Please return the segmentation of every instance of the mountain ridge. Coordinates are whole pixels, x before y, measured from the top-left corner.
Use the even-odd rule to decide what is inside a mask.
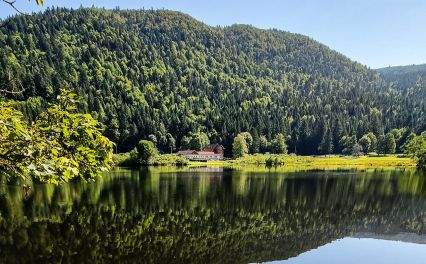
[[[382,73],[391,72],[397,73],[417,72],[422,71],[426,71],[426,63],[422,64],[414,64],[408,65],[392,66],[384,67],[376,69],[378,71]]]

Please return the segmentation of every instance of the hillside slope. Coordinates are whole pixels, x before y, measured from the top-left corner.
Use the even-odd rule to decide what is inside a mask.
[[[424,114],[426,110],[423,105],[426,98],[426,63],[421,65],[417,65],[401,66],[382,68],[377,70],[380,74],[382,78],[389,82],[400,91],[402,97],[406,98],[410,101],[410,105],[422,106],[418,108]]]
[[[397,66],[393,67],[389,67],[378,69],[377,70],[380,74],[382,78],[388,81],[396,84],[400,89],[405,90],[409,88],[412,88],[416,86],[422,86],[426,89],[426,63],[421,65]]]
[[[332,142],[334,152],[338,150],[338,142],[341,136],[354,134],[359,137],[371,130],[377,135],[398,127],[408,127],[418,131],[425,129],[422,102],[414,102],[381,78],[378,73],[350,60],[344,56],[305,36],[276,30],[262,30],[243,25],[235,25],[223,28],[207,26],[186,15],[171,11],[115,11],[95,9],[51,9],[42,14],[14,17],[0,33],[0,86],[5,87],[21,85],[26,88],[22,97],[9,98],[24,101],[19,105],[29,118],[34,118],[46,102],[55,97],[61,87],[75,89],[83,98],[81,111],[90,111],[107,126],[107,134],[123,150],[128,150],[140,139],[152,134],[156,136],[160,148],[167,149],[167,138],[174,137],[179,145],[181,138],[191,132],[205,131],[212,142],[221,142],[230,152],[233,137],[239,132],[248,131],[257,139],[263,134],[269,141],[278,133],[287,133],[291,150],[297,147],[298,152],[304,154],[326,153],[321,143]]]
[[[425,72],[426,70],[426,64],[420,64],[418,65],[396,66],[391,66],[378,69],[377,69],[381,74],[388,75],[397,75],[410,73],[414,73]]]

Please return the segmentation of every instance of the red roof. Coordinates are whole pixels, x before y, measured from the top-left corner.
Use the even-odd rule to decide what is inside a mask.
[[[175,154],[180,155],[214,155],[217,153],[210,151],[203,151],[187,150],[182,150],[184,151],[179,151]]]
[[[218,144],[211,144],[206,147],[205,147],[203,151],[206,152],[213,152],[217,154],[223,154],[224,147],[222,145]]]

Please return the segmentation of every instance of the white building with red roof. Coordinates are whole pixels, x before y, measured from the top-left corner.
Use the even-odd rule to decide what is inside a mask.
[[[211,144],[206,147],[203,151],[187,150],[182,150],[177,152],[176,155],[184,157],[190,160],[198,161],[219,160],[223,160],[224,158],[224,148],[222,145],[216,144]]]

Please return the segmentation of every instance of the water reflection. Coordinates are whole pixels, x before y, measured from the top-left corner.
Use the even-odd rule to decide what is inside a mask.
[[[400,234],[413,234],[422,235],[426,233],[426,177],[413,171],[348,171],[282,172],[273,169],[264,171],[216,169],[192,169],[154,168],[139,170],[115,170],[93,184],[77,182],[57,187],[46,185],[35,185],[27,201],[20,186],[0,185],[0,259],[6,263],[54,263],[58,262],[73,263],[119,262],[140,263],[245,263],[287,259],[340,238],[351,236],[385,236],[390,237]]]

